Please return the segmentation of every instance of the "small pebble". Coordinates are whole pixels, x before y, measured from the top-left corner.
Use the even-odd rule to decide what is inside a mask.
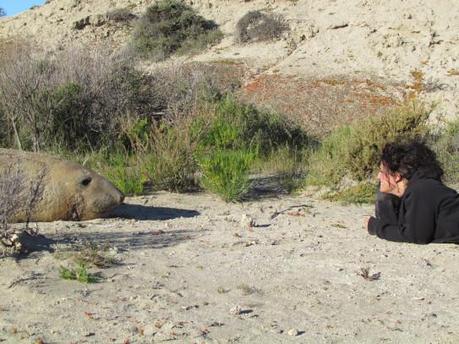
[[[299,335],[299,331],[296,329],[292,329],[288,330],[287,334],[290,336],[297,336]]]

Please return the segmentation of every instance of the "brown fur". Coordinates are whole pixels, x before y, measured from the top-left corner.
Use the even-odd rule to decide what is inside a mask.
[[[59,159],[45,154],[32,153],[5,149],[0,149],[0,174],[13,164],[25,176],[24,181],[27,185],[36,184],[41,184],[41,191],[35,206],[31,211],[30,221],[46,222],[58,220],[87,220],[104,216],[111,209],[123,202],[124,196],[108,180],[94,172],[76,163]],[[27,220],[26,210],[19,210],[10,221],[15,222],[23,222]],[[30,186],[24,188],[24,192],[30,193]]]

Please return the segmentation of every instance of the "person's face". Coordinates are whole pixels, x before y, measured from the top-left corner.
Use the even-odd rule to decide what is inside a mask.
[[[382,162],[380,165],[380,169],[378,174],[378,178],[380,182],[380,187],[379,189],[381,192],[388,193],[396,194],[398,191],[397,184],[401,179],[400,175],[397,173],[392,173],[386,168]]]

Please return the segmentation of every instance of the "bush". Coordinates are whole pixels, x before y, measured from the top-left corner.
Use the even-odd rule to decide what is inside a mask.
[[[229,96],[217,103],[214,115],[206,125],[207,129],[202,141],[203,147],[212,147],[222,149],[246,149],[250,147],[258,150],[261,155],[266,156],[276,148],[287,145],[292,149],[300,150],[314,143],[301,128],[287,119],[277,114],[257,110],[254,106],[241,104],[233,98]],[[202,123],[210,119],[197,118],[197,121]]]
[[[323,140],[319,149],[312,154],[309,163],[310,168],[307,180],[308,184],[327,186],[337,190],[342,187],[341,182],[346,178],[356,182],[366,182],[373,176],[378,168],[379,159],[382,148],[387,142],[408,139],[416,137],[426,137],[430,134],[427,122],[430,112],[422,104],[408,103],[380,117],[376,117],[356,122],[350,125],[339,128]]]
[[[163,60],[175,53],[183,54],[204,49],[210,45],[216,43],[222,38],[222,34],[215,23],[207,20],[200,16],[189,6],[182,1],[178,0],[162,0],[148,8],[145,14],[139,21],[134,30],[132,40],[132,45],[135,51],[142,57],[149,57],[159,60]]]
[[[248,172],[253,162],[256,158],[258,167],[263,165],[264,161],[269,160],[275,152],[293,151],[296,160],[313,141],[298,126],[276,114],[260,111],[250,105],[239,104],[231,97],[226,97],[216,104],[211,114],[207,113],[194,119],[191,131],[199,134],[199,143],[195,154],[200,163],[203,175],[202,184],[206,189],[218,193],[227,201],[240,200],[249,187]],[[288,172],[284,169],[281,174],[281,182],[288,192],[292,191],[298,186],[296,169],[288,170]],[[292,157],[288,157],[289,162]]]
[[[251,106],[239,104],[231,97],[227,97],[215,103],[210,103],[197,109],[198,113],[172,122],[164,121],[150,133],[148,153],[144,158],[146,171],[154,189],[161,189],[177,192],[192,191],[199,187],[198,176],[201,168],[205,167],[214,174],[218,172],[211,169],[222,164],[231,165],[228,173],[232,174],[241,172],[235,165],[235,161],[246,161],[236,159],[244,151],[249,151],[252,158],[264,159],[280,147],[291,147],[293,151],[303,152],[303,148],[308,146],[311,140],[299,127],[277,115],[259,111]],[[229,183],[220,182],[221,188],[226,187],[234,188]],[[234,155],[229,155],[230,149],[240,153]],[[211,188],[211,183],[203,182],[204,187]],[[215,180],[208,176],[202,178]],[[290,175],[296,174],[292,171]]]
[[[440,161],[445,172],[445,178],[447,182],[455,183],[459,182],[459,120],[450,121],[446,126],[434,139],[432,144],[439,160]]]
[[[209,155],[200,159],[200,166],[203,174],[201,181],[204,188],[221,196],[227,202],[239,201],[248,190],[250,185],[248,175],[251,164],[255,157],[253,152],[245,150],[217,150]]]
[[[117,8],[106,13],[105,17],[110,21],[114,22],[119,23],[129,22],[137,18],[137,16],[131,13],[129,9],[130,8]]]
[[[26,45],[11,50],[1,58],[0,81],[0,113],[6,115],[4,121],[7,125],[5,132],[11,137],[3,140],[16,144],[17,148],[38,150],[45,149],[62,149],[84,151],[91,151],[104,146],[114,146],[119,139],[120,121],[128,113],[135,117],[142,118],[159,107],[158,100],[150,86],[152,79],[135,70],[128,62],[116,59],[96,52],[92,55],[88,55],[79,49],[47,56],[37,53],[32,55],[30,47]]]
[[[195,154],[198,138],[192,135],[188,122],[184,122],[172,127],[164,125],[153,132],[153,136],[151,153],[145,159],[146,163],[145,168],[154,189],[176,192],[184,192],[196,190],[198,183],[196,176],[198,170],[198,166],[195,158]]]
[[[161,101],[162,105],[158,112],[161,114],[161,119],[170,124],[180,121],[197,113],[204,102],[214,102],[219,100],[224,94],[232,92],[236,88],[240,86],[239,76],[235,76],[236,79],[225,80],[223,73],[228,73],[227,69],[217,65],[201,63],[190,63],[186,64],[176,64],[172,66],[157,70],[152,73],[152,77],[155,81],[154,86],[157,96]]]
[[[259,11],[250,11],[241,18],[237,23],[235,36],[238,43],[242,43],[273,40],[281,38],[282,33],[289,29],[289,28],[281,15],[266,14]]]
[[[134,195],[139,195],[143,193],[145,180],[142,174],[141,168],[135,158],[130,158],[128,155],[120,153],[114,153],[107,159],[101,169],[101,173],[107,177],[123,194],[131,196]]]

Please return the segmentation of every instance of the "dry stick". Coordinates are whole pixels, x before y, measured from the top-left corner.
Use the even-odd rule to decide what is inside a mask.
[[[285,213],[285,212],[294,208],[312,208],[312,206],[307,204],[303,204],[301,205],[297,205],[291,206],[285,209],[280,211],[276,211],[271,215],[271,219],[273,219],[280,215],[280,214]]]

